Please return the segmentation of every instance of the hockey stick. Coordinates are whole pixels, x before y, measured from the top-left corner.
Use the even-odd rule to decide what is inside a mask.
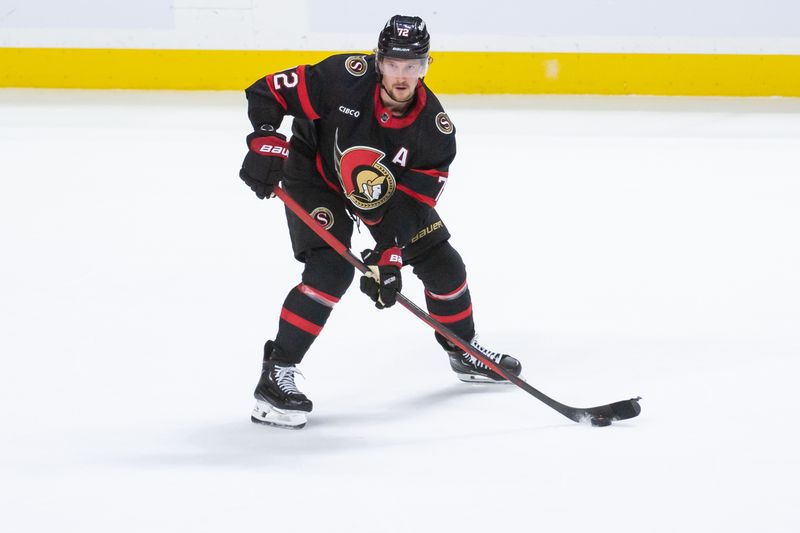
[[[568,406],[553,399],[536,389],[519,377],[506,372],[442,324],[434,319],[402,294],[397,293],[397,302],[410,311],[449,341],[477,359],[494,371],[566,417],[576,422],[590,422],[595,426],[608,426],[613,421],[629,419],[637,416],[640,412],[639,397],[590,408],[577,408]],[[370,269],[343,244],[314,219],[283,189],[276,187],[273,193],[314,232],[361,273],[365,273]]]

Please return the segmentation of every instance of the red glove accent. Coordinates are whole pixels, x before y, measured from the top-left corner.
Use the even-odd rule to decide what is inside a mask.
[[[249,145],[251,151],[266,156],[276,156],[285,160],[288,158],[289,150],[289,144],[286,140],[276,136],[267,136],[265,137],[258,137],[251,139]]]
[[[393,266],[399,269],[403,266],[401,249],[398,247],[393,247],[385,250],[382,254],[377,263],[378,266]]]
[[[248,150],[243,161],[239,176],[256,194],[261,199],[272,197],[274,189],[279,183],[283,175],[283,164],[289,154],[289,145],[284,136],[276,131],[269,125],[265,125],[247,136],[247,142]]]

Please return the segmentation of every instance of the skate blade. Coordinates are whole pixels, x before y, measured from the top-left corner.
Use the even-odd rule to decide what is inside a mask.
[[[287,410],[279,409],[264,401],[258,400],[251,414],[251,421],[255,423],[267,425],[287,429],[300,429],[305,427],[307,420],[306,413],[301,411]]]
[[[495,380],[489,377],[482,375],[460,373],[456,373],[457,378],[461,381],[465,383],[477,383],[496,384],[500,385],[511,384],[512,382],[504,379],[502,380]]]

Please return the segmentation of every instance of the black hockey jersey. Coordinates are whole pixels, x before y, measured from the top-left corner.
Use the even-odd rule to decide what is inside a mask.
[[[396,227],[403,217],[403,206],[413,204],[434,208],[448,177],[448,169],[456,154],[455,128],[436,97],[420,79],[414,102],[403,117],[395,117],[382,105],[374,55],[341,55],[332,56],[315,65],[300,66],[266,76],[247,89],[248,115],[255,130],[266,124],[278,129],[285,114],[313,121],[313,139],[303,139],[313,153],[319,173],[326,185],[347,199],[348,209],[372,227],[394,218],[392,226]],[[406,232],[393,230],[401,240],[417,229],[412,227]]]

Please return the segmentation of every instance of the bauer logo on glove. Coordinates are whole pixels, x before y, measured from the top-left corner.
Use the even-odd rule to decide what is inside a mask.
[[[280,182],[283,172],[283,163],[289,156],[289,145],[284,135],[280,134],[271,125],[263,125],[247,137],[248,151],[243,161],[239,176],[256,194],[261,199],[272,197],[274,189]]]

